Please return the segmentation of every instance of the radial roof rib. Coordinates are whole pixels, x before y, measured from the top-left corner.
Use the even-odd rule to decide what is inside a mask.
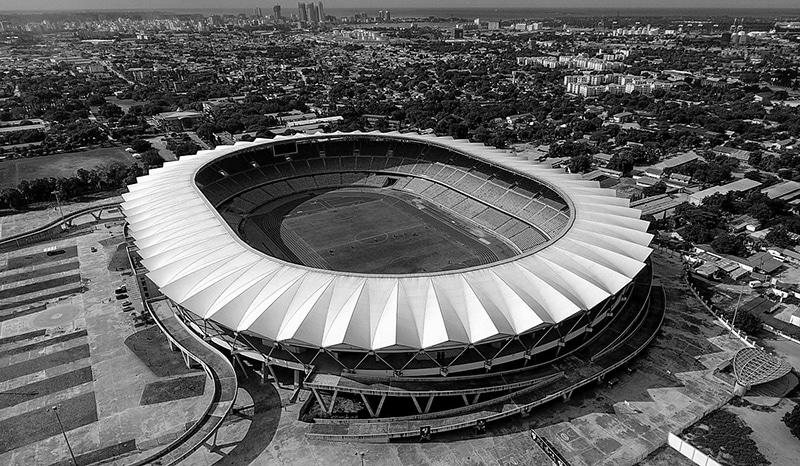
[[[195,176],[203,167],[233,152],[279,142],[360,137],[362,133],[280,136],[274,139],[224,146],[170,163],[142,178],[125,194],[122,206],[149,277],[168,296],[194,313],[237,331],[247,331],[266,340],[316,347],[388,351],[436,348],[490,341],[556,323],[597,305],[626,286],[644,266],[652,236],[646,232],[647,222],[639,220],[640,211],[628,207],[628,200],[615,197],[614,191],[510,153],[461,140],[395,133],[363,133],[367,137],[394,138],[445,147],[537,180],[564,197],[569,217],[568,227],[539,249],[504,261],[460,270],[426,274],[390,275],[347,273],[314,269],[279,260],[257,251],[240,239],[195,185]]]

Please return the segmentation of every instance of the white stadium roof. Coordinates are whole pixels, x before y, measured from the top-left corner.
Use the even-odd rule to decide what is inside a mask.
[[[510,153],[462,140],[417,134],[383,133],[335,133],[320,135],[297,135],[220,147],[167,163],[131,185],[122,206],[147,274],[166,296],[195,314],[238,332],[248,331],[268,340],[303,346],[336,349],[400,351],[452,347],[504,338],[560,321],[595,306],[626,287],[639,272],[650,253],[647,222],[640,220],[640,211],[628,207],[629,200],[615,197],[615,191],[599,188],[598,183],[546,167]],[[286,262],[257,251],[235,234],[194,183],[196,172],[219,157],[255,146],[285,141],[362,135],[371,135],[446,146],[471,157],[530,176],[558,191],[570,204],[572,224],[540,250],[483,266],[428,274],[388,275],[366,274],[321,270]]]

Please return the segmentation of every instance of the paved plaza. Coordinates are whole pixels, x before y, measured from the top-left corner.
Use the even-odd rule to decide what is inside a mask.
[[[364,465],[549,465],[549,460],[533,442],[528,431],[532,427],[546,438],[574,465],[633,465],[667,442],[667,432],[681,430],[730,399],[733,379],[715,370],[744,345],[738,340],[732,339],[706,315],[681,279],[681,266],[677,258],[658,252],[653,258],[658,282],[665,287],[667,294],[667,315],[662,333],[645,353],[631,364],[634,372],[617,374],[618,383],[611,387],[603,385],[577,393],[567,402],[554,402],[539,409],[526,418],[521,417],[489,426],[487,434],[480,436],[469,430],[434,438],[428,443],[355,444],[307,440],[304,435],[308,425],[297,420],[300,404],[288,403],[290,390],[277,390],[268,410],[253,403],[245,385],[236,404],[243,408],[238,415],[231,416],[218,434],[216,447],[203,447],[184,462],[190,465],[307,465],[342,466],[360,464],[360,454],[364,452]],[[251,431],[263,432],[260,438]]]
[[[155,327],[136,325],[131,315],[143,312],[136,284],[120,257],[124,258],[122,224],[112,212],[104,212],[105,221],[95,224],[93,216],[77,219],[67,238],[0,254],[0,464],[17,465],[44,464],[70,464],[69,452],[51,407],[56,406],[73,450],[81,465],[117,457],[117,464],[129,464],[174,440],[203,412],[213,391],[202,371],[185,369],[180,354],[169,351],[165,339]],[[191,382],[197,395],[177,400],[158,383],[185,386]],[[19,229],[30,229],[43,223],[35,216],[29,219],[5,217],[2,224]],[[115,290],[123,286],[127,288],[126,298],[118,300]],[[122,302],[130,302],[132,309],[124,313]],[[150,351],[133,351],[146,346]]]
[[[132,464],[176,439],[202,415],[214,390],[201,372],[185,370],[179,353],[170,353],[156,327],[136,326],[131,315],[143,311],[136,284],[121,258],[122,224],[114,220],[88,226],[76,221],[78,232],[63,240],[33,246],[0,255],[0,443],[0,464],[69,464],[69,454],[49,406],[57,405],[73,449],[82,463]],[[478,437],[472,430],[436,436],[428,443],[351,444],[308,440],[305,435],[309,425],[297,420],[302,402],[290,403],[291,390],[262,383],[255,373],[242,379],[235,406],[216,436],[180,464],[194,465],[354,465],[363,460],[366,465],[528,465],[548,464],[547,458],[529,437],[531,427],[553,444],[573,465],[635,464],[665,443],[668,432],[683,429],[731,398],[732,378],[716,370],[743,345],[714,323],[680,280],[681,267],[677,258],[658,251],[653,257],[657,281],[666,289],[668,305],[663,330],[650,347],[631,364],[632,372],[620,371],[612,388],[607,384],[580,391],[569,400],[550,403],[530,414],[489,426],[487,433]],[[124,312],[114,290],[124,286],[135,311]],[[173,400],[167,394],[175,387],[190,387],[191,396]]]

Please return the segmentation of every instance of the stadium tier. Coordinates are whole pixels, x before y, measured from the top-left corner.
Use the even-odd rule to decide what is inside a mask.
[[[356,132],[290,136],[220,147],[165,164],[129,187],[123,206],[135,247],[148,276],[173,303],[190,327],[239,356],[262,364],[265,372],[279,368],[301,374],[330,374],[398,380],[460,376],[482,378],[485,374],[545,365],[580,348],[630,306],[629,300],[650,253],[647,223],[639,219],[640,212],[597,184],[501,150],[432,135]]]

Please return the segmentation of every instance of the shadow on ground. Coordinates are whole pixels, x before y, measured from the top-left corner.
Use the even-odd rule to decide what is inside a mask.
[[[188,369],[185,365],[181,353],[170,349],[166,338],[157,327],[153,326],[130,335],[125,341],[126,346],[158,377],[166,377],[201,372],[201,369]]]
[[[281,416],[281,401],[280,396],[274,386],[270,383],[262,383],[260,377],[256,374],[250,373],[247,378],[240,379],[239,388],[246,390],[253,400],[253,408],[235,408],[230,416],[241,416],[252,420],[246,434],[229,453],[225,454],[220,451],[218,446],[216,453],[226,455],[212,464],[216,466],[233,466],[248,465],[255,461],[270,444],[274,438]]]
[[[665,290],[667,306],[665,320],[658,335],[644,351],[626,366],[631,372],[621,369],[612,373],[607,379],[616,381],[613,386],[593,384],[575,392],[568,401],[553,401],[537,408],[527,417],[515,417],[502,422],[487,425],[486,436],[501,436],[525,431],[531,428],[540,429],[593,414],[615,414],[614,404],[627,402],[653,402],[649,390],[684,387],[683,382],[674,374],[707,369],[696,357],[721,351],[707,339],[718,336],[722,331],[691,294],[682,276],[681,262],[663,253],[653,255],[657,276]],[[465,429],[460,431],[438,434],[433,438],[433,442],[451,442],[475,436],[475,429]],[[417,443],[417,438],[397,441],[397,443]],[[502,406],[493,406],[484,411],[499,411]]]

